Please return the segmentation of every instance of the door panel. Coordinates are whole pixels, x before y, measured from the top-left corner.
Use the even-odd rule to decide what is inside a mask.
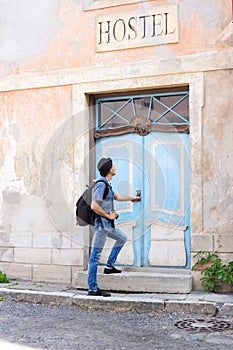
[[[143,264],[151,266],[182,267],[188,266],[189,262],[189,142],[187,134],[169,133],[152,133],[146,137],[144,146],[145,150],[145,163],[149,174],[148,178],[150,190],[145,205],[145,210],[144,221],[146,228],[144,239],[144,259]]]
[[[143,170],[142,166],[143,160],[143,148],[142,141],[143,139],[134,134],[130,134],[116,137],[110,137],[103,139],[97,140],[97,162],[102,157],[110,157],[112,158],[116,168],[116,173],[111,182],[114,192],[122,194],[131,195],[135,194],[136,190],[141,188],[141,182]],[[117,260],[118,264],[124,264],[128,265],[141,266],[141,243],[142,245],[141,234],[143,231],[143,224],[141,214],[141,203],[137,203],[137,205],[131,202],[121,202],[115,201],[115,209],[119,215],[119,219],[115,222],[119,227],[127,236],[127,242],[124,248],[121,252]],[[109,252],[109,250],[103,253],[101,261],[105,260]]]

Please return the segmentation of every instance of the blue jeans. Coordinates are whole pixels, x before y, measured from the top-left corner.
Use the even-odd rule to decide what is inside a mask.
[[[88,275],[88,287],[90,291],[97,291],[98,287],[97,280],[97,270],[102,251],[106,241],[107,237],[114,239],[116,241],[111,251],[107,261],[107,267],[114,266],[118,255],[120,251],[124,245],[127,239],[126,235],[123,232],[116,228],[112,228],[94,227],[94,235],[92,243],[92,247],[89,260]]]

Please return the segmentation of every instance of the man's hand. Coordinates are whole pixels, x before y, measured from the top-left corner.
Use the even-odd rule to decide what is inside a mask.
[[[114,220],[118,218],[118,214],[114,211],[114,212],[109,213],[107,219],[112,220]]]
[[[139,197],[135,196],[137,197],[132,197],[131,202],[134,202],[141,201],[141,197]]]
[[[118,201],[127,201],[136,202],[141,200],[141,197],[137,196],[132,196],[134,197],[122,195],[121,194],[117,194],[115,193],[114,195],[114,199]]]

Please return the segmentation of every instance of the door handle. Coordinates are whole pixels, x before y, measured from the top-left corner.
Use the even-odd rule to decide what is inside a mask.
[[[141,190],[136,190],[136,196],[140,198],[139,201],[141,201]]]

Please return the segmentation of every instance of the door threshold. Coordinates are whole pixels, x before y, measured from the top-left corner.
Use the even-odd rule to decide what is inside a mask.
[[[173,267],[136,267],[126,266],[122,266],[122,271],[129,272],[136,272],[155,273],[177,273],[190,274],[190,269],[182,267],[183,268]]]

